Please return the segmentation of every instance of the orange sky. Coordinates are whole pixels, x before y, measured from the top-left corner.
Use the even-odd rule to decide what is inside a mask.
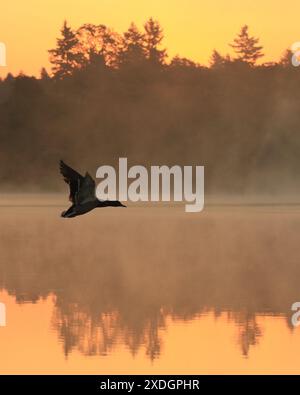
[[[42,66],[49,67],[47,50],[55,46],[55,39],[59,34],[59,30],[65,17],[75,29],[85,22],[105,24],[120,32],[125,31],[130,22],[134,21],[141,27],[145,20],[151,16],[159,20],[164,28],[165,36],[164,43],[170,55],[178,54],[203,63],[207,62],[213,48],[218,49],[221,53],[230,52],[229,43],[243,24],[249,24],[251,34],[260,37],[266,54],[264,61],[275,60],[279,58],[284,50],[294,42],[300,40],[299,21],[300,2],[296,0],[277,1],[269,0],[126,0],[2,0],[0,18],[0,42],[5,42],[7,49],[7,67],[0,67],[0,75],[6,75],[8,71],[17,73],[21,70],[26,73],[38,75]]]

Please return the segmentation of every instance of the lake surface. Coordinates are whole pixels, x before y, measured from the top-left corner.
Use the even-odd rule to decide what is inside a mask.
[[[61,219],[60,212],[68,205],[64,196],[4,196],[0,197],[0,301],[6,305],[6,327],[0,327],[0,373],[90,373],[94,374],[183,373],[207,374],[214,373],[300,373],[300,328],[291,325],[291,305],[300,299],[300,206],[207,206],[202,213],[185,213],[183,207],[173,205],[99,209],[84,216],[73,219]]]

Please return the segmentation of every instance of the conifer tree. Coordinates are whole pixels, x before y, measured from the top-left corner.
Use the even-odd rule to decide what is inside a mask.
[[[237,55],[237,59],[249,64],[250,65],[254,65],[258,59],[264,56],[264,55],[261,51],[263,47],[258,45],[259,39],[254,37],[249,36],[248,27],[246,24],[241,29],[238,35],[230,45],[234,50]]]
[[[66,21],[65,21],[61,30],[62,37],[57,39],[57,46],[55,49],[49,50],[50,56],[50,61],[52,64],[52,70],[54,77],[60,79],[66,76],[70,75],[83,64],[84,60],[83,54],[78,51],[78,39],[76,35],[73,31],[68,25]]]

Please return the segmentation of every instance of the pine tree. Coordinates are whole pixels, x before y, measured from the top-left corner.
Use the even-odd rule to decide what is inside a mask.
[[[42,67],[41,71],[40,72],[40,79],[43,80],[49,80],[50,78],[50,77],[45,67]]]
[[[248,31],[248,26],[244,25],[241,29],[239,34],[234,40],[233,44],[229,44],[234,50],[237,55],[237,60],[239,60],[249,64],[250,65],[254,65],[258,59],[264,56],[264,55],[261,51],[263,47],[258,45],[259,39],[254,37],[250,37]]]
[[[60,79],[66,76],[70,75],[84,63],[84,58],[83,54],[78,51],[78,39],[76,35],[70,27],[68,26],[66,21],[65,21],[61,30],[62,38],[57,38],[57,48],[49,50],[50,56],[50,61],[52,64],[52,70],[54,77]]]
[[[229,55],[223,56],[216,50],[213,50],[213,52],[210,58],[209,63],[211,68],[221,68],[225,66],[227,64],[231,62],[230,56]]]
[[[15,78],[12,73],[9,72],[6,76],[4,80],[4,81],[9,83],[14,81],[15,79]]]
[[[289,49],[285,50],[285,51],[280,59],[279,64],[285,68],[290,67],[292,66],[292,62],[293,52]]]
[[[145,43],[146,55],[149,60],[154,64],[160,64],[160,65],[164,64],[167,56],[165,49],[159,49],[164,36],[163,35],[163,30],[158,22],[151,18],[144,24],[145,34]]]
[[[121,65],[136,64],[141,64],[146,58],[144,42],[146,36],[138,30],[137,26],[132,22],[128,29],[123,35],[122,51],[119,57],[119,62]]]

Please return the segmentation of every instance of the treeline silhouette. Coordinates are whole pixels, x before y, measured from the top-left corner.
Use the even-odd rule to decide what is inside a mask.
[[[299,123],[300,92],[297,88],[300,76],[299,70],[291,64],[291,53],[288,49],[278,62],[256,64],[264,54],[258,39],[249,34],[248,26],[243,26],[231,45],[236,56],[222,55],[214,49],[208,67],[179,56],[169,59],[163,45],[163,30],[158,22],[150,18],[141,32],[133,23],[125,33],[120,34],[103,25],[85,24],[75,31],[65,21],[56,48],[49,51],[52,68],[50,75],[43,67],[40,78],[30,77],[21,73],[17,76],[8,75],[0,84],[0,132],[1,136],[0,181],[3,191],[12,188],[54,190],[64,187],[58,175],[57,164],[60,158],[80,169],[89,169],[93,175],[100,164],[116,165],[119,157],[128,157],[129,164],[160,165],[205,165],[207,193],[296,192],[300,185],[296,178],[300,167],[299,151],[300,145]]]

